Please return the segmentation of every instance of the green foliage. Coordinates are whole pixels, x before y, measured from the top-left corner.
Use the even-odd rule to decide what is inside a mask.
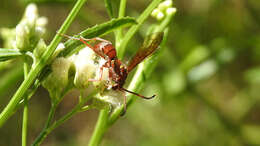
[[[99,37],[111,32],[115,30],[120,28],[125,27],[132,25],[137,24],[137,23],[134,18],[128,17],[123,17],[125,18],[112,19],[109,21],[102,24],[97,24],[99,25],[94,26],[83,31],[74,37],[80,36],[90,38]],[[82,43],[77,40],[69,40],[65,43],[65,47],[67,47],[61,52],[61,56],[66,56],[77,46],[81,44]]]
[[[141,15],[138,19],[138,24],[135,18],[128,17],[124,17],[125,13],[126,0],[120,3],[119,14],[119,18],[111,20],[87,29],[65,43],[60,43],[61,37],[69,27],[79,10],[83,5],[86,0],[78,0],[74,7],[49,45],[47,46],[41,37],[45,30],[46,18],[38,18],[38,13],[36,5],[30,4],[26,9],[24,17],[16,27],[15,40],[14,35],[7,35],[8,31],[2,31],[2,34],[5,38],[7,42],[14,42],[14,48],[20,49],[0,49],[0,60],[4,61],[22,56],[24,60],[24,81],[0,115],[0,126],[2,126],[5,122],[19,107],[19,102],[24,104],[23,124],[22,135],[22,145],[26,146],[27,142],[28,105],[28,101],[41,83],[48,91],[51,99],[51,108],[45,125],[38,137],[34,141],[33,145],[39,145],[51,131],[77,113],[92,108],[96,108],[102,110],[93,135],[90,141],[90,145],[96,145],[100,143],[105,131],[108,129],[112,122],[108,120],[111,107],[117,114],[110,115],[115,119],[119,117],[122,111],[122,107],[119,100],[116,99],[117,96],[122,96],[120,91],[114,91],[104,90],[106,87],[105,82],[109,80],[107,71],[106,78],[103,72],[103,77],[101,81],[97,83],[93,83],[94,89],[90,90],[91,95],[85,95],[84,90],[88,87],[89,81],[93,75],[98,76],[95,72],[98,68],[97,62],[101,62],[100,57],[88,48],[84,48],[77,54],[73,54],[81,44],[77,37],[82,37],[93,38],[101,36],[117,30],[116,39],[119,49],[121,40],[126,46],[127,42],[124,38],[130,39],[147,18],[155,7],[159,4],[160,0],[154,0]],[[56,122],[53,122],[56,109],[68,91],[74,88],[79,89],[81,93],[79,97],[79,102],[70,112]],[[143,73],[137,73],[135,77],[133,82],[139,85],[145,80],[144,76],[150,76],[151,69],[155,67],[156,62],[153,56],[154,63],[143,63],[140,71]],[[159,39],[150,38],[152,41],[146,39],[143,48],[151,48],[156,49],[157,43],[159,44],[163,38],[163,34],[161,31]],[[173,15],[169,13],[167,21],[157,26],[153,26],[154,30],[164,31],[167,27]],[[114,15],[111,1],[105,1],[105,5],[108,11],[109,17],[114,17]],[[132,25],[137,25],[137,27],[133,27],[129,29],[130,35],[122,36],[123,28]],[[95,97],[91,105],[85,106],[86,101]],[[27,91],[33,82],[35,82],[33,90]],[[29,55],[32,59],[30,62],[25,56]],[[45,77],[37,78],[42,72]],[[120,51],[120,58],[125,53]],[[149,67],[149,74],[146,73]],[[138,88],[133,88],[134,92]]]
[[[87,145],[146,145],[152,146],[163,145],[167,146],[192,145],[209,146],[230,145],[238,146],[249,145],[259,145],[259,86],[260,78],[259,59],[260,55],[259,14],[259,0],[218,1],[214,0],[207,1],[203,0],[160,0],[106,0],[90,1],[83,6],[83,2],[78,4],[69,17],[57,35],[56,30],[66,17],[68,11],[75,1],[71,0],[43,0],[39,1],[29,0],[39,5],[39,14],[33,15],[22,14],[28,1],[21,0],[15,4],[7,0],[2,1],[0,16],[0,33],[1,37],[0,46],[0,72],[1,76],[0,83],[1,105],[0,123],[2,127],[0,134],[0,145],[24,145],[28,144],[39,145]],[[111,91],[104,86],[107,82],[107,68],[104,69],[104,75],[100,82],[89,82],[89,79],[97,79],[99,72],[99,66],[102,60],[84,44],[76,39],[70,39],[61,44],[62,34],[72,34],[77,38],[83,37],[89,39],[96,37],[101,37],[112,42],[117,50],[118,56],[124,64],[128,64],[132,57],[141,48],[145,37],[156,32],[164,32],[164,39],[158,50],[129,73],[124,87],[145,96],[157,95],[153,100],[144,100],[127,93],[127,112],[123,118],[120,114],[124,111],[123,102],[123,94],[115,90]],[[21,128],[21,124],[16,122],[23,116],[22,134],[16,130]],[[49,23],[47,27],[43,26],[46,22],[41,15],[47,16]],[[90,45],[94,46],[100,41],[87,41]],[[15,96],[8,98],[15,91],[18,86]],[[38,31],[38,27],[42,27],[44,31]],[[25,108],[22,116],[21,112],[21,108]],[[47,89],[37,89],[42,86]],[[10,104],[4,108],[10,99]],[[95,112],[100,111],[99,117]],[[178,12],[174,16],[177,6]],[[77,14],[82,5],[82,10]],[[76,21],[71,19],[76,16]],[[72,21],[72,27],[68,28]],[[47,116],[46,110],[50,110]]]
[[[0,61],[4,61],[18,57],[24,55],[18,50],[12,49],[8,49],[0,48]]]

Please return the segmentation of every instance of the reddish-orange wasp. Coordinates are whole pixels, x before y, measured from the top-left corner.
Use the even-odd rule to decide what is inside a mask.
[[[163,38],[163,33],[161,32],[157,32],[159,33],[154,33],[146,37],[146,38],[142,45],[134,56],[128,64],[129,65],[124,65],[117,57],[116,49],[115,48],[110,41],[108,41],[98,37],[90,39],[86,39],[82,37],[77,38],[63,34],[60,34],[63,36],[72,39],[78,40],[80,41],[90,48],[97,54],[101,57],[107,61],[104,64],[100,69],[101,73],[99,74],[101,75],[98,80],[92,79],[89,80],[91,81],[98,81],[102,80],[103,68],[108,68],[109,74],[109,79],[115,83],[112,87],[113,90],[118,90],[123,92],[124,94],[124,111],[126,111],[126,97],[125,92],[127,92],[135,95],[144,99],[151,99],[155,97],[155,95],[148,97],[139,94],[128,90],[124,88],[123,87],[124,84],[128,74],[130,72],[141,62],[147,57],[157,50]],[[99,41],[99,43],[98,43],[93,46],[88,43],[90,41]]]

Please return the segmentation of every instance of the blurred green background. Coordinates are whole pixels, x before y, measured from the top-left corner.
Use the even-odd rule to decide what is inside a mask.
[[[142,92],[145,95],[158,94],[157,98],[149,101],[139,99],[128,109],[127,114],[116,122],[105,135],[101,145],[106,146],[156,146],[160,145],[167,146],[231,146],[260,145],[260,25],[260,0],[174,0],[174,5],[177,9],[177,13],[171,25],[168,40],[160,62],[152,76],[146,83]],[[93,131],[98,114],[98,110],[91,110],[77,115],[50,134],[44,142],[43,146],[54,146],[58,145],[67,146],[86,145]],[[48,18],[47,34],[44,39],[49,43],[64,20],[75,1],[69,0],[34,0],[38,7],[40,15]],[[46,119],[50,105],[49,95],[45,89],[40,87],[29,103],[29,135],[28,139],[29,143],[33,141],[42,128]],[[84,7],[69,30],[68,34],[75,34],[93,25],[109,20],[103,0],[88,0]],[[0,66],[0,109],[2,110],[23,79],[21,64],[14,60],[11,64]],[[33,1],[22,0],[18,1],[0,0],[0,27],[15,27],[22,17],[26,4]],[[22,108],[0,129],[0,145],[7,146],[21,145]],[[141,45],[147,26],[157,21],[150,17],[141,28],[129,45],[125,62],[136,51],[133,49]],[[126,15],[137,17],[151,1],[147,0],[128,0],[127,5]],[[77,101],[73,91],[64,100],[60,105],[57,112],[58,117],[67,112]],[[113,34],[103,37],[109,40],[114,40]],[[13,75],[12,80],[6,81],[6,76]],[[0,46],[3,46],[3,40],[0,40]]]

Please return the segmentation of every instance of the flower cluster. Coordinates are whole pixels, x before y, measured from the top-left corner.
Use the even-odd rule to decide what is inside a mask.
[[[42,82],[43,87],[47,89],[53,102],[59,101],[68,91],[72,89],[76,89],[81,91],[98,90],[98,94],[93,101],[92,106],[98,108],[102,108],[107,105],[111,106],[116,107],[122,103],[120,100],[122,96],[123,96],[121,92],[116,91],[108,89],[110,81],[108,75],[108,69],[106,68],[103,69],[102,78],[103,79],[99,80],[101,71],[100,72],[100,68],[106,61],[103,59],[94,52],[93,52],[91,48],[86,47],[80,50],[78,53],[68,57],[57,57],[60,51],[62,51],[65,47],[63,43],[60,43],[56,49],[50,60],[52,63],[49,62],[51,72]],[[37,6],[34,4],[29,4],[26,8],[25,12],[23,17],[19,23],[16,27],[11,29],[5,28],[0,29],[0,34],[4,40],[6,49],[7,48],[19,49],[22,53],[23,52],[29,53],[33,60],[32,68],[34,68],[34,65],[39,61],[43,54],[46,50],[47,46],[42,38],[46,30],[45,27],[47,23],[47,18],[39,16]]]
[[[93,99],[92,106],[98,108],[102,108],[106,106],[118,107],[122,103],[121,100],[123,96],[120,92],[111,90],[107,88],[108,86],[109,78],[108,73],[108,69],[104,67],[101,80],[99,81],[101,70],[100,72],[100,68],[105,62],[105,60],[97,55],[91,48],[87,47],[82,49],[77,53],[67,58],[61,57],[54,59],[54,60],[51,66],[52,73],[44,80],[43,85],[49,92],[53,101],[57,100],[62,97],[63,94],[72,89],[77,89],[81,91],[91,92],[93,90],[98,90],[99,94]]]
[[[16,27],[12,29],[4,28],[1,29],[0,32],[1,35],[4,40],[5,44],[4,46],[8,48],[18,49],[22,51],[33,51],[34,48],[38,48],[41,49],[46,46],[44,42],[41,38],[44,34],[46,29],[45,28],[45,27],[47,23],[47,18],[45,17],[39,17],[38,12],[38,10],[35,4],[29,4],[26,9],[23,17],[19,23]]]
[[[154,9],[152,13],[151,12],[152,17],[156,18],[158,20],[162,20],[166,17],[165,16],[174,14],[176,12],[176,8],[172,7],[173,3],[172,4],[172,0],[167,0],[165,1],[164,1],[161,3],[159,5],[156,9]]]

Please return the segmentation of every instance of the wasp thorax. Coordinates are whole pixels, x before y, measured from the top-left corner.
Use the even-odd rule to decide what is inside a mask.
[[[100,52],[103,52],[104,56],[108,56],[109,59],[113,59],[116,58],[116,51],[113,45],[109,42],[102,42],[98,44],[95,46]]]

